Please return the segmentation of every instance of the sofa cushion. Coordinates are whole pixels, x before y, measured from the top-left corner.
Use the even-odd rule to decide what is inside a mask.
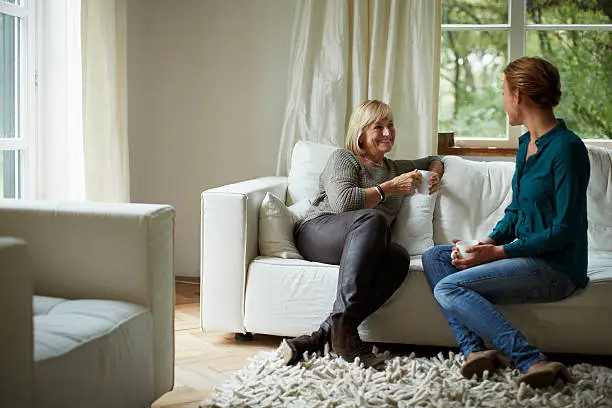
[[[293,148],[291,160],[291,167],[288,176],[287,205],[291,205],[307,198],[311,198],[319,193],[319,178],[331,154],[340,147],[305,141],[299,141]]]
[[[33,307],[35,330],[35,361],[57,357],[98,338],[105,336],[127,321],[139,315],[148,312],[145,308],[131,303],[108,300],[68,300],[59,298],[40,296],[34,296]]]
[[[259,215],[259,235],[258,239],[260,255],[292,259],[303,259],[296,247],[294,243],[294,237],[293,233],[295,224],[304,214],[310,206],[310,199],[305,199],[289,207],[287,207],[283,201],[271,192],[267,192],[262,202]]]
[[[430,195],[416,193],[405,197],[393,225],[392,241],[401,245],[407,250],[410,255],[422,255],[426,250],[434,245],[433,238],[433,225],[432,221],[437,198],[437,193]]]
[[[587,192],[587,208],[589,249],[593,250],[608,251],[612,251],[612,150],[593,146],[587,146],[588,150],[591,168],[591,173],[590,180]]]
[[[152,390],[153,379],[152,320],[150,311],[142,306],[121,301],[88,299],[71,300],[34,295],[33,302],[34,326],[35,393],[43,397],[40,406],[85,406],[92,407],[113,406],[137,406],[142,403],[142,391]],[[100,401],[99,405],[92,405],[91,401]]]
[[[335,297],[339,266],[296,259],[283,259],[271,257],[257,257],[249,266],[246,288],[244,321],[246,330],[254,332],[287,336],[303,334],[304,327],[309,332],[316,330],[331,311]],[[420,257],[411,257],[410,270],[423,275]],[[438,309],[423,277],[423,291],[419,299],[430,298],[429,304]],[[407,311],[403,310],[392,316],[397,319],[394,324],[402,320]],[[410,305],[417,306],[417,299],[412,299]],[[441,326],[447,331],[447,327]]]
[[[515,167],[514,162],[477,162],[454,156],[448,156],[443,159],[445,166],[445,174],[443,178],[443,186],[434,216],[434,240],[436,244],[448,244],[452,238],[469,239],[481,239],[488,235],[504,214],[504,210],[511,201],[511,182]],[[587,146],[591,168],[590,182],[587,191],[587,205],[589,249],[597,251],[612,251],[612,150],[594,146]]]
[[[338,266],[300,260],[258,257],[250,264],[247,278],[244,322],[247,331],[286,336],[296,336],[316,330],[332,309],[337,287]],[[590,251],[588,273],[591,280],[586,289],[578,291],[566,299],[557,302],[509,305],[500,305],[499,309],[515,327],[519,328],[533,344],[548,352],[571,353],[610,354],[612,349],[609,340],[612,335],[612,328],[604,323],[612,312],[612,253],[600,251]],[[385,304],[362,323],[359,330],[363,340],[376,342],[418,344],[456,347],[456,341],[452,335],[427,282],[419,257],[411,257],[410,272],[402,285]]]
[[[454,156],[448,156],[443,159],[445,169],[438,201],[434,215],[434,243],[439,244],[449,244],[453,238],[462,239],[483,239],[492,231],[498,221],[503,217],[505,208],[511,201],[512,195],[511,182],[515,166],[513,162],[478,162],[464,159]]]

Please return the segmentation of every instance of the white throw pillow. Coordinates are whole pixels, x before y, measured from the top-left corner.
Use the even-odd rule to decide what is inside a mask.
[[[403,198],[403,202],[394,222],[392,234],[392,241],[402,245],[408,252],[411,256],[418,255],[422,255],[426,250],[434,245],[433,236],[433,216],[438,193],[428,195],[416,193]]]
[[[311,200],[306,198],[288,208],[285,203],[272,193],[268,192],[264,198],[261,205],[259,219],[259,236],[258,238],[260,255],[265,256],[296,259],[304,259],[295,246],[293,232],[296,222],[303,217],[310,206]]]
[[[319,143],[303,141],[298,141],[292,150],[291,165],[288,176],[287,201],[289,205],[300,202],[307,198],[316,196],[319,192],[319,181],[320,175],[331,155],[338,147]]]
[[[489,235],[497,223],[504,215],[504,210],[511,201],[512,197],[511,185],[515,164],[511,162],[493,161],[489,162],[468,160],[455,156],[445,156],[443,160],[444,166],[443,187],[440,191],[438,203],[434,217],[434,243],[439,244],[451,244],[452,238],[467,240],[473,239],[480,240]]]

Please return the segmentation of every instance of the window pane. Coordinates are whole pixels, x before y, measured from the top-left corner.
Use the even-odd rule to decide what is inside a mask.
[[[444,32],[442,36],[439,111],[439,131],[454,131],[456,137],[493,138],[506,138],[506,119],[502,98],[502,70],[507,62],[508,32],[466,31]]]
[[[22,189],[22,174],[23,152],[15,150],[5,150],[0,152],[0,190],[2,194],[1,198],[23,198]]]
[[[508,0],[442,0],[442,24],[508,24]]]
[[[527,24],[608,24],[612,23],[612,8],[609,0],[593,0],[576,2],[572,1],[552,2],[549,0],[532,0],[527,2],[526,13],[526,20]]]
[[[18,134],[18,108],[19,82],[18,55],[19,49],[18,42],[19,38],[18,33],[18,27],[19,21],[16,17],[0,14],[0,138],[15,138]]]
[[[13,4],[21,4],[21,0],[18,1],[14,0],[1,0],[1,1]]]
[[[556,111],[557,116],[566,120],[568,126],[583,138],[601,138],[612,139],[612,70],[612,32],[608,31],[529,31],[527,35],[526,51],[528,55],[539,55],[554,63],[560,71],[562,86],[562,100]]]

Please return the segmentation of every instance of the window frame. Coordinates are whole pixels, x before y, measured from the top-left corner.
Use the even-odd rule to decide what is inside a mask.
[[[37,44],[39,43],[38,34],[37,0],[22,0],[20,4],[15,4],[0,0],[0,13],[14,17],[21,20],[19,32],[19,97],[17,122],[20,130],[19,137],[12,139],[0,138],[0,151],[14,150],[21,154],[20,160],[16,160],[19,165],[16,174],[18,178],[16,185],[15,198],[33,198],[36,190],[36,161],[37,154],[36,150],[37,130],[37,67],[38,53]]]
[[[441,24],[441,34],[447,31],[508,31],[508,57],[510,61],[525,55],[526,35],[528,31],[551,31],[555,30],[578,31],[612,31],[612,24],[526,24],[526,0],[508,0],[508,23],[504,24]],[[493,155],[502,156],[515,154],[518,143],[518,139],[524,131],[522,126],[510,126],[506,117],[506,138],[469,138],[451,137],[452,146],[444,146],[446,140],[439,147],[439,153],[469,155],[465,150],[473,149],[476,155]],[[612,148],[612,140],[600,139],[582,139],[585,144]],[[448,148],[457,148],[456,153],[447,152]],[[448,135],[448,132],[439,132],[439,136],[443,133]]]

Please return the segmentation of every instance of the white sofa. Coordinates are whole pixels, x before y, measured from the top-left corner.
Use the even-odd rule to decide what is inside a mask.
[[[300,142],[294,148],[289,177],[265,177],[212,189],[202,193],[201,304],[201,324],[203,329],[220,330],[238,333],[250,332],[284,336],[294,336],[314,331],[331,310],[335,295],[338,267],[296,259],[284,259],[258,256],[258,210],[267,190],[284,199],[290,204],[317,191],[318,177],[333,147]],[[612,312],[612,151],[601,148],[589,148],[592,169],[588,195],[589,241],[589,286],[561,302],[500,306],[501,311],[535,344],[545,351],[590,354],[612,354],[612,326],[608,323]],[[478,162],[447,155],[443,160],[446,166],[442,189],[436,201],[433,219],[433,238],[436,244],[449,244],[452,238],[476,239],[485,237],[501,217],[511,197],[511,180],[514,169],[514,162]],[[368,341],[440,346],[457,346],[455,341],[427,285],[419,256],[414,256],[405,282],[385,305],[360,326],[360,334]]]
[[[174,318],[173,234],[174,209],[163,205],[86,203],[62,204],[46,202],[0,201],[0,236],[17,238],[0,238],[0,273],[2,277],[0,288],[0,407],[93,407],[143,408],[174,387]]]

